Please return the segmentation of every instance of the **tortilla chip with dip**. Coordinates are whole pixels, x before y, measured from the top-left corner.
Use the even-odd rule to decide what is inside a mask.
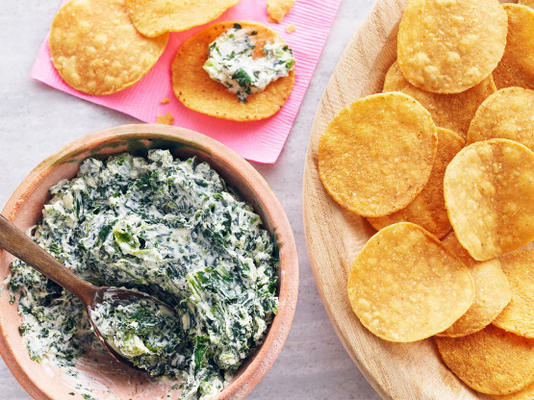
[[[294,69],[295,61],[291,50],[275,32],[263,25],[251,22],[223,22],[210,26],[187,40],[178,50],[172,64],[172,82],[175,95],[186,107],[205,114],[220,118],[239,121],[248,121],[264,119],[278,112],[290,96],[294,82]]]

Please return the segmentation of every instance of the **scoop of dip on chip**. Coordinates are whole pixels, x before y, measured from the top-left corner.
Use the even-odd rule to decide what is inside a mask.
[[[215,117],[236,121],[255,121],[270,117],[278,112],[290,97],[295,79],[294,59],[289,48],[278,34],[266,26],[255,22],[239,21],[225,21],[211,25],[189,38],[178,48],[171,67],[173,91],[177,99],[189,109]],[[226,82],[235,86],[233,91],[228,90]],[[267,81],[262,83],[264,75],[268,76]],[[242,102],[236,95],[240,91]],[[210,76],[210,69],[214,76]]]
[[[290,71],[294,68],[295,62],[292,51],[289,46],[275,38],[268,40],[256,40],[257,31],[245,29],[241,25],[236,23],[233,27],[222,33],[209,45],[208,58],[202,68],[209,74],[210,78],[224,85],[231,93],[235,93],[240,101],[245,102],[250,94],[261,92],[271,83],[282,77],[287,77]]]

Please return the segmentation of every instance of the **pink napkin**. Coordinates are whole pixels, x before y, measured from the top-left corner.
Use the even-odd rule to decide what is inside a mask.
[[[295,86],[289,99],[280,112],[265,120],[250,122],[235,122],[214,118],[188,109],[177,100],[172,91],[170,75],[170,66],[178,47],[188,38],[204,27],[197,27],[184,32],[171,34],[167,48],[154,68],[137,84],[121,92],[105,96],[93,96],[84,94],[73,89],[64,83],[54,68],[50,60],[48,38],[44,41],[32,70],[31,77],[52,87],[88,101],[128,114],[145,122],[155,123],[158,114],[166,114],[170,112],[175,118],[174,124],[203,133],[222,142],[249,160],[264,163],[275,163],[288,136],[309,84],[341,1],[342,0],[297,0],[293,8],[281,24],[269,23],[265,7],[265,0],[243,0],[222,15],[217,21],[232,20],[252,20],[268,25],[285,39],[293,50],[296,61]],[[286,33],[285,28],[293,23],[297,29],[292,33]],[[161,104],[162,98],[170,98],[169,104]]]

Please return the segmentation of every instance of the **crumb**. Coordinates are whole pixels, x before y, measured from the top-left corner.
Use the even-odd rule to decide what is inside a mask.
[[[170,101],[170,99],[166,97],[161,100],[161,104],[168,104]]]
[[[173,125],[174,123],[174,117],[170,112],[164,115],[159,115],[158,114],[156,123],[160,124]]]
[[[296,0],[267,0],[266,7],[270,22],[280,23],[289,12],[293,6]]]
[[[287,26],[285,30],[286,30],[287,33],[291,33],[295,31],[296,30],[296,26],[292,24],[288,26]]]

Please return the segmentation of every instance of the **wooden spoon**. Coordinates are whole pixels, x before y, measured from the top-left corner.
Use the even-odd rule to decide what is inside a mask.
[[[163,306],[173,313],[173,309],[159,300],[146,294],[123,288],[96,286],[86,281],[61,264],[51,255],[38,245],[22,231],[0,214],[0,247],[4,249],[37,270],[50,279],[79,298],[86,308],[89,319],[97,336],[109,353],[117,360],[126,363],[132,367],[136,368],[131,361],[115,350],[113,346],[109,344],[101,333],[97,325],[92,318],[92,310],[106,298],[108,302],[110,298],[114,305],[137,302],[141,300],[153,302]]]

